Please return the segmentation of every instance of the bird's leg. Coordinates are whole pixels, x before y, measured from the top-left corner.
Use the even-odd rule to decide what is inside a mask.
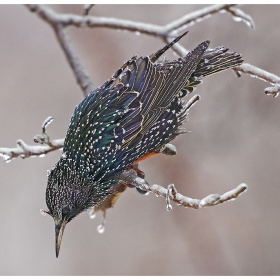
[[[138,168],[138,164],[136,164],[132,166],[132,169],[136,172],[137,176],[138,176],[143,179],[144,179],[145,175],[143,171]]]
[[[138,164],[136,164],[132,166],[132,169],[136,172],[137,176],[143,179],[144,179],[145,175],[143,171],[138,168]],[[147,195],[150,193],[148,192],[136,187],[136,190],[141,194]]]
[[[116,179],[120,181],[118,182],[127,185],[125,186],[131,187],[135,187],[145,192],[148,192],[149,190],[149,184],[142,178],[137,174],[137,171],[140,171],[138,168],[133,166],[132,168],[125,170],[114,175],[114,179]],[[143,173],[141,170],[141,175]]]
[[[170,144],[168,143],[159,148],[155,150],[154,151],[154,152],[172,156],[176,155],[177,151],[176,147],[172,144]],[[138,163],[137,163],[133,165],[132,165],[131,169],[135,171],[138,177],[144,179],[145,175],[143,171],[138,168]],[[149,193],[150,192],[145,191],[140,188],[136,187],[136,190],[141,194],[145,194],[145,195]],[[128,184],[129,187],[135,187],[134,185],[130,185]]]
[[[143,171],[138,168],[138,163],[133,165],[132,165],[131,169],[135,172],[137,176],[143,179],[144,179],[145,175]],[[143,190],[137,187],[136,186],[136,190],[141,194],[147,195],[149,192]],[[133,184],[126,184],[127,186],[132,188],[135,187]]]

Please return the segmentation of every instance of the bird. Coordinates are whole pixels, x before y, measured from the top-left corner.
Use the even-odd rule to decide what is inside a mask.
[[[186,55],[171,61],[159,58],[188,32],[185,32],[156,52],[148,56],[134,56],[128,60],[102,85],[89,93],[75,109],[69,124],[65,139],[62,153],[58,161],[48,173],[46,195],[47,213],[54,219],[55,227],[55,245],[56,257],[58,257],[65,227],[72,220],[81,213],[92,207],[100,205],[109,196],[114,192],[114,186],[121,183],[129,187],[136,187],[142,194],[147,191],[147,183],[144,179],[143,172],[138,168],[138,163],[150,157],[167,151],[169,142],[186,131],[181,127],[185,120],[190,106],[182,99],[193,92],[205,76],[240,65],[243,61],[242,56],[235,52],[230,52],[227,47],[220,46],[213,49],[209,48],[210,40],[204,41]]]

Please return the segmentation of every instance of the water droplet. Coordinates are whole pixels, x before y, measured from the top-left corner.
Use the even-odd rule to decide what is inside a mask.
[[[242,20],[242,18],[241,17],[233,16],[232,15],[233,20],[237,22],[243,21]]]
[[[134,33],[138,36],[140,36],[142,34],[138,31],[137,31]]]
[[[105,230],[105,226],[103,223],[101,224],[97,227],[97,230],[99,234],[103,234]]]
[[[9,158],[11,157],[3,153],[0,153],[0,156],[2,156],[5,162],[10,161],[11,158]]]
[[[46,216],[47,214],[45,210],[41,209],[40,210],[41,215]]]
[[[171,204],[167,204],[166,209],[168,210],[166,211],[171,211],[172,209],[172,208]]]
[[[93,211],[92,210],[89,214],[90,219],[95,219],[96,215],[97,214]]]

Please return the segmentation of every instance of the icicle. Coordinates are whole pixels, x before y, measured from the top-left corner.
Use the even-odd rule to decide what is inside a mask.
[[[106,215],[106,211],[104,209],[103,214],[102,221],[101,223],[97,228],[98,233],[103,234],[105,231]]]

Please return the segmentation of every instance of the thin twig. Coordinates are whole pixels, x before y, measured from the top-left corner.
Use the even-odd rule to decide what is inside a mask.
[[[275,97],[279,94],[280,88],[280,77],[279,77],[274,74],[268,72],[257,67],[247,63],[244,63],[239,66],[234,68],[235,71],[237,71],[237,73],[241,73],[240,72],[248,74],[255,78],[257,78],[270,83],[275,86],[272,87],[269,87],[265,89],[265,93],[268,94],[272,95]]]
[[[167,189],[161,186],[156,184],[149,186],[149,192],[156,194],[156,196],[161,196],[166,198],[167,205],[166,206],[167,211],[172,211],[171,201],[175,202],[178,206],[182,206],[187,208],[198,209],[209,206],[216,206],[228,201],[232,201],[242,194],[247,191],[248,187],[246,184],[242,183],[235,188],[221,195],[217,194],[211,194],[202,199],[195,199],[184,196],[177,192],[177,191],[173,184],[170,184]],[[100,211],[103,212],[103,215],[101,223],[97,228],[98,233],[103,233],[105,229],[105,218],[106,212],[109,208],[113,207],[116,201],[119,197],[127,188],[124,184],[116,184],[113,188],[116,193],[109,195],[103,203],[90,209],[89,216],[92,220],[96,217],[96,213]],[[46,211],[40,209],[41,214],[46,217]],[[99,230],[102,229],[102,231]]]
[[[42,145],[28,145],[22,140],[21,139],[17,141],[17,147],[13,148],[0,148],[0,157],[2,156],[5,161],[8,162],[12,159],[18,157],[25,158],[38,156],[41,157],[45,156],[47,153],[63,148],[64,143],[64,139],[50,140],[50,138],[48,134],[47,135],[46,127],[53,121],[53,117],[49,117],[43,122],[42,129],[42,133],[35,136],[34,138],[34,142],[42,144]],[[46,146],[41,146],[44,144],[46,144]]]
[[[13,148],[0,148],[0,157],[4,157],[2,158],[8,163],[11,159],[19,157],[24,158],[32,157],[37,156],[42,157],[48,153],[59,149],[63,147],[64,141],[64,139],[51,140],[50,145],[43,146],[39,145],[29,145],[27,144],[22,140],[21,139],[17,141],[17,147]]]
[[[69,38],[63,22],[64,15],[60,15],[55,12],[50,8],[46,6],[40,5],[27,5],[31,12],[35,12],[44,20],[51,25],[54,30],[58,40],[61,46],[72,69],[77,80],[77,82],[80,86],[85,96],[92,90],[94,89],[91,81],[88,74],[80,60],[80,59]]]
[[[56,22],[61,24],[64,26],[68,26],[73,25],[77,27],[105,27],[109,28],[126,30],[134,32],[137,31],[141,33],[150,35],[159,36],[166,36],[171,32],[175,30],[179,31],[183,26],[185,28],[195,23],[203,20],[208,18],[217,13],[223,11],[232,13],[229,9],[237,4],[220,4],[218,5],[212,5],[208,6],[196,11],[183,16],[165,25],[158,25],[114,18],[98,17],[86,15],[82,16],[73,14],[59,14],[47,7],[42,5],[28,5],[30,10],[37,13],[42,18],[50,23]]]
[[[227,192],[222,195],[216,194],[211,194],[202,199],[194,199],[183,195],[177,192],[173,184],[169,185],[167,189],[161,186],[156,184],[149,186],[149,191],[157,195],[157,196],[161,196],[167,198],[167,210],[171,210],[170,207],[170,199],[177,204],[177,205],[195,209],[197,209],[208,206],[213,206],[224,203],[224,202],[233,200],[246,191],[247,191],[248,187],[246,184],[242,183],[235,188]]]
[[[178,32],[187,28],[195,24],[196,23],[209,18],[213,15],[224,10],[224,11],[228,11],[229,8],[236,5],[237,4],[221,4],[217,5],[211,5],[183,16],[180,18],[171,22],[164,26],[165,30],[165,34],[169,34],[175,30]]]
[[[78,83],[82,89],[84,93],[85,97],[90,91],[94,89],[93,85],[90,79],[89,75],[83,66],[79,59],[75,49],[74,48],[71,43],[66,30],[62,25],[54,25],[54,29],[56,33],[57,37],[58,40],[63,50],[71,67],[72,68]]]
[[[194,12],[188,14],[165,25],[157,25],[120,19],[115,18],[97,17],[87,15],[59,14],[48,7],[43,5],[26,5],[32,12],[36,12],[39,16],[51,25],[54,29],[59,42],[73,70],[77,80],[85,95],[94,88],[93,87],[88,74],[80,61],[77,54],[70,41],[66,32],[65,27],[72,25],[79,27],[104,27],[132,31],[163,38],[162,39],[167,43],[175,34],[193,24],[203,20],[219,12],[228,12],[233,16],[234,20],[243,21],[250,27],[253,29],[255,26],[254,22],[250,15],[235,7],[235,4],[224,4],[220,5],[211,5]],[[279,81],[275,83],[274,81],[279,79],[279,77],[247,63],[245,63],[234,69],[238,72],[243,72],[272,83],[274,86],[265,89],[265,93],[277,96],[279,92]],[[174,51],[180,55],[178,56],[185,56],[188,51],[178,43],[173,46]]]
[[[242,21],[246,23],[251,29],[255,29],[255,24],[251,16],[245,13],[241,10],[238,8],[234,7],[230,6],[232,7],[225,8],[227,12],[231,13],[235,21]]]
[[[94,5],[95,4],[85,4],[83,8],[83,14],[84,16],[88,15],[90,10]]]

